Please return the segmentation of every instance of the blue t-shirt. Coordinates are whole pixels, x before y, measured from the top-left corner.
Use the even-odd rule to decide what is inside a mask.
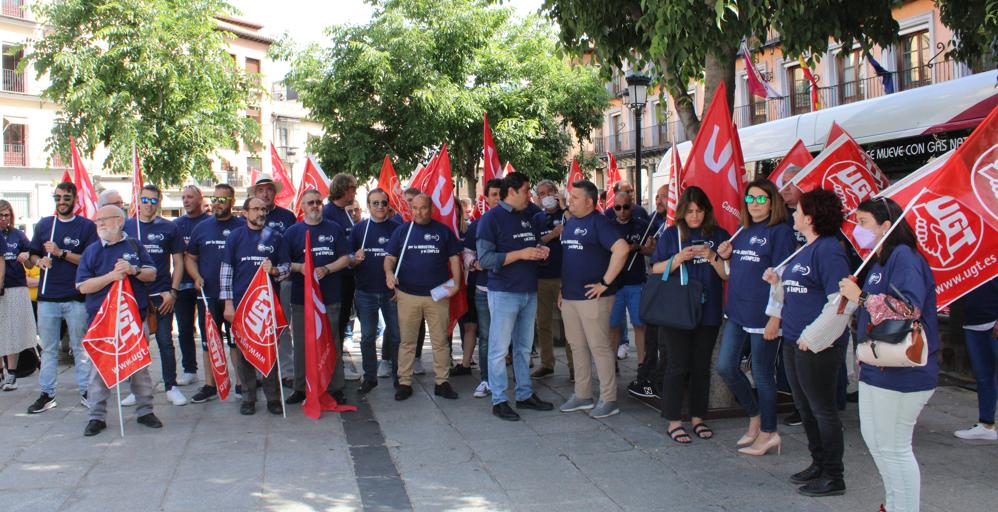
[[[561,268],[562,252],[560,237],[552,238],[546,245],[550,249],[549,258],[539,263],[538,270],[538,279],[561,279]],[[551,215],[546,211],[542,211],[538,213],[532,218],[539,237],[543,237],[551,233],[556,227],[564,222],[564,218],[565,210],[559,209]]]
[[[171,271],[172,255],[184,253],[184,243],[179,234],[176,224],[158,216],[150,222],[138,221],[143,246],[155,264],[157,272],[155,281],[147,285],[149,294],[158,294],[172,289],[172,278]],[[136,218],[126,220],[124,231],[131,239],[139,240],[136,231]]]
[[[723,281],[705,257],[695,257],[684,264],[685,269],[690,280],[695,280],[701,283],[704,293],[702,305],[702,313],[701,324],[707,326],[720,326],[722,316],[723,290]],[[678,229],[675,225],[667,228],[657,240],[655,250],[651,257],[652,263],[666,261],[678,253]],[[684,248],[694,241],[702,241],[711,249],[716,251],[719,245],[730,237],[726,230],[716,226],[711,235],[704,235],[700,228],[688,230],[688,234],[684,240]],[[679,277],[678,270],[670,275],[670,279]]]
[[[0,233],[0,238],[4,239],[3,246],[3,257],[5,261],[5,267],[4,288],[23,287],[27,285],[25,270],[22,264],[17,261],[18,254],[29,250],[30,242],[25,234],[18,229],[14,228]]]
[[[796,242],[798,248],[806,244],[807,242],[806,237],[801,233],[794,228],[795,222],[793,216],[797,208],[792,208],[786,205],[786,223],[793,231]]]
[[[204,292],[207,297],[215,299],[219,298],[221,258],[226,245],[226,241],[231,232],[246,225],[244,218],[234,216],[227,220],[220,221],[213,217],[201,223],[193,230],[187,246],[188,253],[197,257],[198,272],[204,280]]]
[[[639,252],[629,252],[623,269],[617,279],[622,286],[639,285],[645,283],[647,274],[645,263],[645,256]],[[632,217],[627,223],[620,223],[615,218],[610,221],[617,229],[620,235],[628,244],[635,243],[640,243],[643,235],[648,227],[648,222],[644,220]],[[631,263],[633,257],[633,265]]]
[[[497,269],[488,269],[488,279],[490,291],[517,293],[537,292],[538,261],[521,260],[508,264],[502,264],[509,252],[538,246],[540,239],[531,220],[526,211],[507,211],[505,205],[501,203],[496,208],[492,208],[481,217],[477,227],[477,245],[480,259],[483,253],[482,242],[492,243],[501,266]]]
[[[155,268],[154,262],[143,246],[133,239],[127,237],[113,244],[105,246],[102,242],[91,244],[83,253],[75,277],[75,283],[79,284],[91,278],[102,276],[112,271],[115,265],[119,259],[124,259],[134,266]],[[148,292],[146,284],[133,275],[129,277],[137,307],[143,318],[148,304]],[[98,292],[87,294],[85,302],[88,315],[93,318],[98,311],[112,285],[109,284]]]
[[[528,219],[531,219],[537,214],[544,210],[532,201],[528,201],[527,205],[525,208],[525,213]]]
[[[195,227],[202,222],[212,217],[210,214],[203,214],[196,217],[191,217],[184,215],[174,220],[178,230],[178,233],[183,242],[183,250],[186,251],[192,233]],[[192,279],[184,270],[181,285],[181,289],[190,288],[193,283]]]
[[[805,329],[818,317],[828,300],[827,296],[838,293],[840,280],[850,275],[849,265],[844,248],[834,236],[820,237],[800,251],[785,267],[782,274],[782,283],[784,295],[781,326],[784,339],[795,344]],[[845,329],[834,344],[845,345],[848,341],[848,333]]]
[[[784,223],[768,226],[768,220],[756,223],[752,223],[736,236],[732,243],[727,303],[724,311],[728,318],[744,328],[763,329],[768,321],[765,311],[768,301],[770,286],[761,279],[766,269],[777,265],[793,253],[796,247],[793,230]]]
[[[233,230],[228,237],[220,260],[233,268],[232,281],[233,304],[237,306],[248,288],[258,268],[268,258],[274,266],[290,263],[287,245],[281,234],[277,230],[266,227],[259,230],[250,229],[247,225]]]
[[[348,237],[352,234],[354,223],[352,217],[346,212],[345,208],[336,205],[335,203],[330,202],[324,206],[322,213],[324,219],[330,220],[336,223],[342,227]],[[354,277],[354,271],[348,268],[342,271],[342,277],[350,279]]]
[[[384,259],[388,254],[386,249],[393,234],[401,224],[392,219],[387,219],[381,222],[376,222],[368,218],[357,224],[355,229],[350,234],[351,247],[354,252],[360,250],[363,244],[365,260],[354,268],[356,283],[356,289],[369,293],[384,293],[389,291],[386,284],[384,268]]]
[[[305,233],[309,233],[313,260],[313,264],[317,267],[330,264],[338,259],[351,253],[348,239],[342,228],[336,223],[324,219],[317,225],[309,225],[303,221],[292,226],[284,233],[284,237],[291,263],[304,263],[305,239]],[[319,282],[324,304],[332,304],[339,303],[341,298],[341,271],[326,274]],[[291,303],[300,305],[304,303],[304,275],[299,272],[291,272],[291,279],[292,284],[291,293]]]
[[[403,224],[393,234],[387,246],[387,253],[397,258],[402,255],[403,243],[409,235],[401,265],[396,268],[395,274],[399,280],[398,289],[410,295],[430,296],[432,289],[445,283],[451,278],[449,267],[449,257],[458,255],[462,252],[462,248],[453,232],[445,225],[433,219],[424,226],[414,222]]]
[[[265,225],[270,228],[275,230],[280,234],[282,234],[297,222],[295,215],[289,210],[275,205],[274,209],[267,214],[265,220]]]
[[[939,368],[937,356],[940,345],[936,306],[935,282],[931,270],[923,257],[908,246],[902,245],[894,248],[885,266],[875,261],[868,273],[862,288],[868,295],[894,293],[890,287],[891,283],[909,300],[921,310],[921,324],[929,352],[926,366],[911,368],[883,368],[860,363],[860,380],[870,385],[900,392],[916,392],[934,389],[937,385]],[[857,316],[857,333],[865,333],[871,318],[865,307],[860,307]]]
[[[958,301],[964,308],[963,326],[972,326],[984,324],[996,321],[998,318],[998,278],[992,278],[991,280],[970,292]],[[10,240],[8,237],[8,244]]]
[[[664,214],[660,214],[656,212],[651,217],[650,221],[652,226],[649,232],[649,237],[651,238],[658,239],[664,231],[666,229],[662,226],[665,224]]]
[[[586,285],[600,282],[605,274],[610,262],[612,246],[621,238],[619,232],[605,216],[594,211],[582,218],[571,217],[566,222],[561,238],[563,252],[562,259],[562,268],[566,270],[562,276],[562,297],[566,300],[586,300]],[[602,295],[604,297],[614,295],[617,289],[616,279]]]
[[[470,223],[464,237],[461,241],[464,248],[473,251],[477,254],[477,229],[480,219],[476,219]],[[487,288],[488,282],[488,271],[468,271],[468,287],[477,287],[479,286]]]
[[[47,278],[44,294],[40,283],[38,290],[38,301],[50,301],[83,300],[82,295],[75,288],[77,265],[53,256],[52,266],[47,272],[43,270],[41,275],[44,282]],[[81,255],[89,245],[99,241],[94,222],[80,216],[75,216],[72,220],[66,221],[60,220],[55,227],[54,241],[60,249]],[[41,219],[36,225],[30,248],[31,253],[42,257],[47,256],[43,244],[50,239],[54,217],[50,216]]]

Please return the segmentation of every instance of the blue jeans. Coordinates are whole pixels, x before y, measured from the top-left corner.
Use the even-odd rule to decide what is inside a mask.
[[[537,292],[519,293],[488,291],[488,304],[490,312],[496,318],[490,318],[488,359],[489,371],[488,381],[492,392],[492,401],[493,405],[507,401],[506,391],[508,384],[505,358],[511,344],[514,375],[516,383],[515,392],[516,401],[525,400],[533,396],[529,367],[530,353],[533,341],[534,325],[536,320]]]
[[[489,333],[491,325],[491,316],[489,310],[489,304],[487,292],[476,289],[475,294],[475,304],[478,318],[477,329],[477,334],[478,350],[480,362],[479,367],[481,382],[489,382]]]
[[[964,329],[967,350],[977,383],[979,414],[979,422],[990,424],[995,423],[996,400],[998,400],[998,380],[996,380],[996,366],[998,366],[998,338],[992,337],[992,330],[984,331],[975,331]]]
[[[379,326],[379,311],[385,320],[382,347],[382,354],[391,353],[393,383],[398,384],[398,368],[397,357],[400,341],[397,303],[392,300],[393,292],[367,292],[356,289],[354,305],[361,329],[361,339],[360,346],[362,355],[363,381],[377,381],[378,358],[376,351],[376,342]]]
[[[766,432],[776,432],[777,427],[776,410],[776,396],[775,363],[780,344],[777,340],[765,341],[762,334],[749,334],[742,327],[729,319],[725,323],[715,370],[723,379],[749,417],[761,416],[761,431]],[[755,395],[750,384],[740,367],[740,362],[746,343],[751,343],[751,368],[756,387]]]
[[[182,367],[185,373],[197,374],[198,366],[197,358],[198,352],[196,348],[194,336],[194,327],[196,316],[196,304],[200,300],[197,291],[193,288],[181,289],[174,304],[174,312],[178,329],[178,345],[181,353]]]
[[[55,396],[58,373],[58,360],[62,320],[67,321],[68,333],[75,362],[75,371],[80,394],[85,393],[88,387],[91,362],[82,346],[82,340],[88,328],[88,316],[84,302],[75,301],[61,302],[38,301],[38,324],[39,336],[42,348],[39,382],[42,392],[50,396]]]
[[[160,354],[162,374],[165,390],[168,391],[178,384],[176,380],[177,376],[176,353],[172,337],[173,312],[166,314],[161,314],[157,313],[157,326],[155,334],[157,344]],[[162,304],[163,300],[159,294],[154,294],[149,297],[149,304],[157,308]]]

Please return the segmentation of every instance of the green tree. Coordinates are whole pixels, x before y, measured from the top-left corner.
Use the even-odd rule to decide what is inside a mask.
[[[133,143],[138,150],[146,181],[171,185],[181,183],[187,176],[204,177],[210,175],[210,159],[219,148],[234,147],[239,142],[255,147],[259,142],[261,129],[257,121],[247,118],[243,112],[261,93],[255,79],[238,70],[226,50],[225,38],[230,35],[219,30],[214,16],[233,13],[232,7],[223,0],[65,0],[38,4],[36,14],[46,30],[42,38],[29,42],[24,65],[31,64],[39,76],[47,73],[51,83],[41,94],[59,105],[59,111],[47,146],[69,160],[69,135],[75,136],[82,152],[92,154],[98,143],[109,149],[109,156],[102,164],[113,172],[131,172]]]
[[[561,40],[567,47],[580,53],[594,53],[598,61],[620,68],[625,60],[640,66],[651,63],[655,80],[675,99],[678,112],[690,137],[696,134],[700,123],[687,90],[689,82],[702,80],[705,84],[705,102],[709,104],[720,83],[726,82],[729,104],[733,104],[736,57],[740,41],[764,39],[771,29],[778,33],[784,55],[815,57],[827,51],[831,39],[840,41],[848,48],[856,42],[868,48],[874,44],[887,45],[897,40],[898,25],[891,15],[891,7],[899,1],[839,0],[709,0],[687,1],[609,0],[594,2],[586,0],[545,0],[542,10],[561,27]]]
[[[940,10],[940,20],[953,30],[956,42],[954,52],[955,57],[964,62],[975,63],[983,59],[988,59],[993,63],[998,55],[998,0],[936,0],[936,4]]]
[[[609,97],[595,69],[573,63],[558,55],[557,36],[546,20],[535,16],[517,20],[510,9],[491,6],[485,0],[377,0],[372,20],[364,26],[335,26],[328,29],[329,44],[300,49],[288,38],[276,46],[275,56],[292,61],[287,82],[299,92],[301,100],[324,129],[324,135],[311,146],[326,168],[350,172],[362,178],[376,176],[385,153],[391,155],[400,174],[407,175],[443,143],[447,143],[454,173],[475,182],[483,144],[482,115],[487,113],[499,155],[533,178],[563,178],[567,170],[565,159],[573,134],[585,139],[600,122]]]

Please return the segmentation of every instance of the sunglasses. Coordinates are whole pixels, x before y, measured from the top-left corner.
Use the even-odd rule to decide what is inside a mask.
[[[230,197],[224,196],[211,196],[210,199],[211,203],[216,204],[224,204],[230,201],[231,199]]]
[[[53,198],[55,202],[65,201],[66,202],[70,202],[74,201],[74,196],[70,194],[53,194]]]
[[[613,207],[617,211],[626,210],[630,210],[632,206],[629,204],[618,204]]]
[[[370,203],[372,207],[386,207],[389,205],[389,201],[385,200],[374,200],[370,202]]]
[[[143,204],[149,204],[156,205],[159,203],[159,199],[156,198],[142,197],[141,196],[140,201]]]
[[[754,202],[762,205],[766,204],[769,199],[768,196],[764,195],[755,196],[749,195],[745,195],[745,204],[751,204]]]
[[[304,201],[304,204],[308,206],[320,206],[324,203],[323,202],[320,198],[320,200],[312,200]]]

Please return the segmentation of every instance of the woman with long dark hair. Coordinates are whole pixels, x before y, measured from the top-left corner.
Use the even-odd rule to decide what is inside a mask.
[[[711,202],[703,190],[691,185],[682,194],[676,207],[676,224],[666,229],[658,239],[652,257],[654,273],[674,274],[678,280],[681,266],[688,273],[690,281],[699,281],[703,287],[703,300],[700,324],[690,331],[659,326],[660,337],[665,344],[666,364],[662,386],[663,414],[669,422],[667,429],[669,436],[678,443],[689,444],[692,439],[682,426],[681,406],[689,381],[689,411],[694,434],[703,439],[713,438],[713,432],[704,421],[708,408],[711,360],[722,316],[723,282],[727,277],[723,262],[714,251],[730,237],[728,233],[717,225]]]
[[[28,255],[29,240],[24,233],[17,228],[14,209],[8,201],[0,199],[0,241],[4,242],[0,250],[4,271],[0,280],[0,360],[0,390],[11,391],[17,389],[16,377],[19,353],[26,349],[35,347],[37,329],[28,289],[24,264],[31,265]],[[4,355],[7,361],[6,370],[3,363]]]
[[[763,455],[774,449],[779,450],[781,439],[777,432],[775,362],[779,346],[779,319],[767,316],[766,309],[769,298],[769,288],[762,280],[764,271],[787,258],[796,249],[793,229],[785,223],[786,209],[775,185],[766,179],[749,182],[741,209],[741,229],[732,240],[721,243],[717,251],[722,259],[730,260],[729,283],[724,313],[727,317],[721,339],[716,369],[749,417],[748,429],[736,444],[743,447],[738,452],[749,455]],[[756,394],[739,366],[747,344],[751,347],[751,369],[756,388]]]
[[[863,438],[882,477],[886,496],[885,507],[890,512],[910,512],[919,510],[920,492],[920,471],[912,449],[912,437],[916,420],[937,386],[939,367],[936,355],[940,346],[936,307],[935,281],[928,263],[918,250],[915,236],[909,224],[902,217],[902,208],[891,199],[869,199],[858,206],[858,225],[853,234],[861,248],[872,249],[883,238],[883,243],[877,250],[862,287],[850,279],[844,279],[839,283],[842,296],[859,305],[857,316],[857,332],[865,333],[871,317],[864,305],[879,295],[895,294],[894,287],[921,312],[920,322],[923,336],[929,351],[926,365],[919,367],[879,367],[861,363],[859,391],[860,424]]]

